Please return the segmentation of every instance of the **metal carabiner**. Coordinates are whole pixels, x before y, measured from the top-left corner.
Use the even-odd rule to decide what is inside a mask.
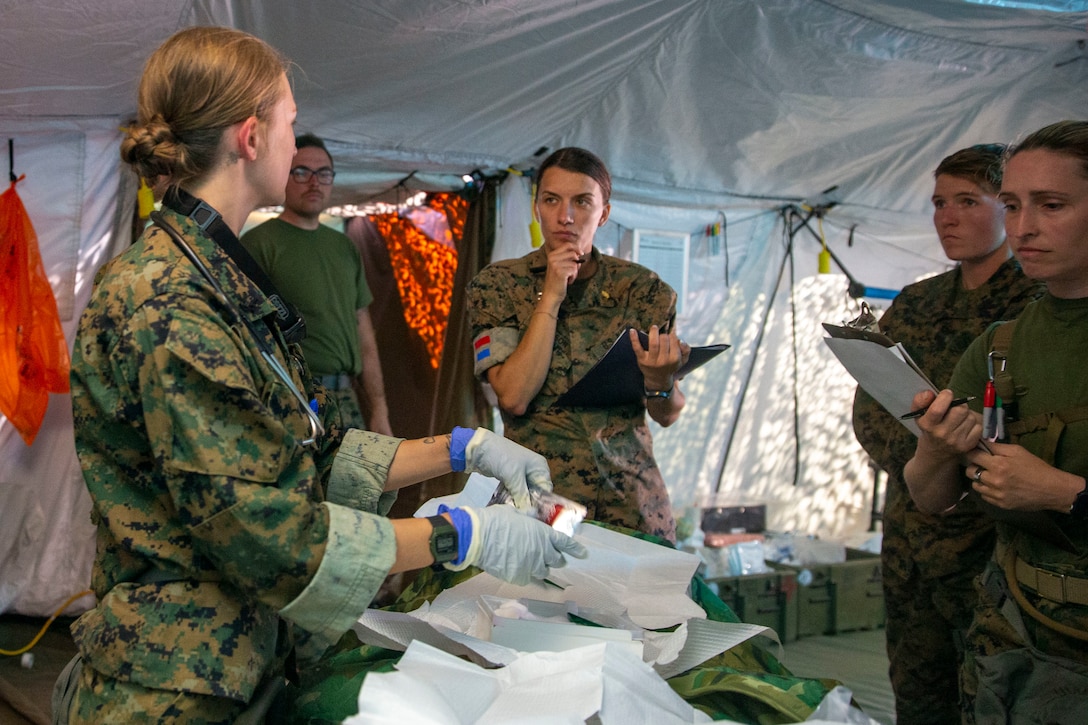
[[[323,435],[325,431],[321,422],[316,413],[310,406],[278,359],[267,350],[262,349],[261,353],[267,364],[272,368],[274,372],[287,386],[304,411],[309,421],[311,434],[309,438],[299,441],[303,447],[316,446],[318,438]]]
[[[995,373],[994,358],[1000,360],[1000,369],[997,373],[1004,373],[1007,362],[1007,359],[1004,353],[1000,351],[995,350],[989,352],[987,356],[987,367],[988,379],[991,381],[995,381]]]

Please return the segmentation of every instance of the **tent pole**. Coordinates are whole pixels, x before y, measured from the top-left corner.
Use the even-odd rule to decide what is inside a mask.
[[[798,385],[799,379],[796,324],[795,271],[794,238],[791,233],[788,253],[790,278],[789,295],[791,318],[791,351],[793,355],[793,384],[792,388],[794,405],[793,410],[795,447],[793,484],[794,488],[799,484],[800,474],[800,438],[799,434],[800,426]]]

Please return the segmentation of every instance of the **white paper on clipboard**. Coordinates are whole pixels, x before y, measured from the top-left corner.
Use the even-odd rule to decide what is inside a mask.
[[[900,343],[888,348],[871,340],[827,337],[823,339],[839,360],[861,387],[897,419],[912,410],[912,402],[915,395],[922,390],[939,391],[911,358]],[[914,419],[899,421],[917,436],[922,434]]]

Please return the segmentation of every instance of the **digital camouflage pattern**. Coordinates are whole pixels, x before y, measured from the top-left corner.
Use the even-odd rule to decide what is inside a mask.
[[[976,710],[964,719],[977,722],[1088,723],[1088,644],[1049,628],[1022,611],[1004,595],[1007,585],[1004,574],[993,563],[994,574],[988,581],[968,634],[964,680],[965,693],[977,693]],[[1007,366],[1018,394],[1016,400],[1021,418],[1088,405],[1088,378],[1084,374],[1084,352],[1088,347],[1088,299],[1059,299],[1047,295],[1020,314],[1008,353]],[[1044,512],[1049,534],[1062,533],[1068,542],[1064,547],[1055,543],[1038,528],[1022,528],[1004,520],[997,523],[998,553],[1011,551],[1031,565],[1069,576],[1088,578],[1088,521],[1062,513]],[[1088,477],[1088,421],[1068,423],[1056,450],[1053,465],[1062,470]],[[986,360],[995,332],[991,329],[968,348],[952,375],[951,388],[958,392],[980,386],[987,376]],[[1046,617],[1088,634],[1088,606],[1052,602],[1023,588],[1028,601]],[[1022,435],[1016,442],[1036,456],[1041,456],[1047,433],[1042,430]]]
[[[600,266],[592,278],[571,284],[559,312],[553,353],[545,382],[524,415],[514,416],[502,411],[505,436],[547,457],[556,491],[586,506],[589,519],[624,526],[675,541],[675,524],[666,487],[652,452],[652,440],[646,417],[645,402],[607,408],[564,408],[554,405],[558,397],[583,377],[629,326],[647,331],[651,325],[670,328],[674,322],[676,295],[653,271],[636,264],[602,254],[595,248],[591,251]],[[547,261],[543,248],[518,259],[496,262],[480,272],[468,287],[469,306],[476,357],[475,373],[486,381],[486,370],[504,361],[516,349],[542,293]]]
[[[952,722],[959,719],[958,665],[960,658],[958,642],[970,621],[974,604],[973,581],[991,555],[994,540],[993,523],[980,513],[974,501],[966,501],[948,515],[932,516],[917,510],[902,479],[902,469],[915,452],[916,437],[859,387],[854,400],[853,423],[856,437],[871,458],[887,473],[886,497],[883,515],[882,572],[886,609],[886,631],[891,680],[896,699],[898,724]],[[1025,305],[1041,293],[1041,287],[1025,277],[1011,258],[981,288],[964,290],[959,268],[904,288],[880,319],[880,330],[903,346],[936,386],[945,386],[960,356],[993,321],[1015,318]],[[981,395],[981,387],[970,394]]]
[[[353,387],[348,387],[335,390],[326,390],[326,394],[331,398],[334,398],[338,406],[343,425],[347,428],[367,429],[366,422],[358,402],[358,398]]]
[[[163,689],[184,702],[183,692],[245,702],[263,678],[280,670],[293,641],[290,622],[312,634],[311,641],[332,641],[348,628],[380,586],[396,554],[391,525],[385,518],[348,507],[349,501],[389,508],[381,490],[399,440],[338,428],[323,393],[316,396],[330,431],[317,453],[297,444],[311,432],[301,405],[264,360],[251,333],[222,306],[210,286],[164,231],[152,226],[138,242],[102,269],[81,322],[73,357],[72,392],[76,449],[91,498],[98,537],[92,583],[99,604],[76,621],[72,629],[87,671],[155,693]],[[185,217],[168,212],[166,217],[196,251],[304,391],[305,368],[262,321],[274,308],[218,247]],[[76,696],[77,713],[96,696],[83,688]]]
[[[104,676],[85,666],[80,674],[79,684],[81,695],[79,702],[71,711],[69,717],[70,723],[94,723],[98,725],[157,725],[163,723],[184,723],[194,725],[226,725],[235,722],[246,705],[240,701],[206,695],[189,693],[182,697],[176,691],[145,688],[132,683]],[[108,711],[101,706],[108,704]]]

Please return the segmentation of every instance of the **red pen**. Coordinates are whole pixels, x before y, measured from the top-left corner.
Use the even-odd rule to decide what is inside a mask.
[[[987,380],[984,391],[983,402],[983,424],[982,438],[992,441],[996,440],[997,426],[997,421],[995,417],[994,410],[997,398],[996,391],[993,380]]]

